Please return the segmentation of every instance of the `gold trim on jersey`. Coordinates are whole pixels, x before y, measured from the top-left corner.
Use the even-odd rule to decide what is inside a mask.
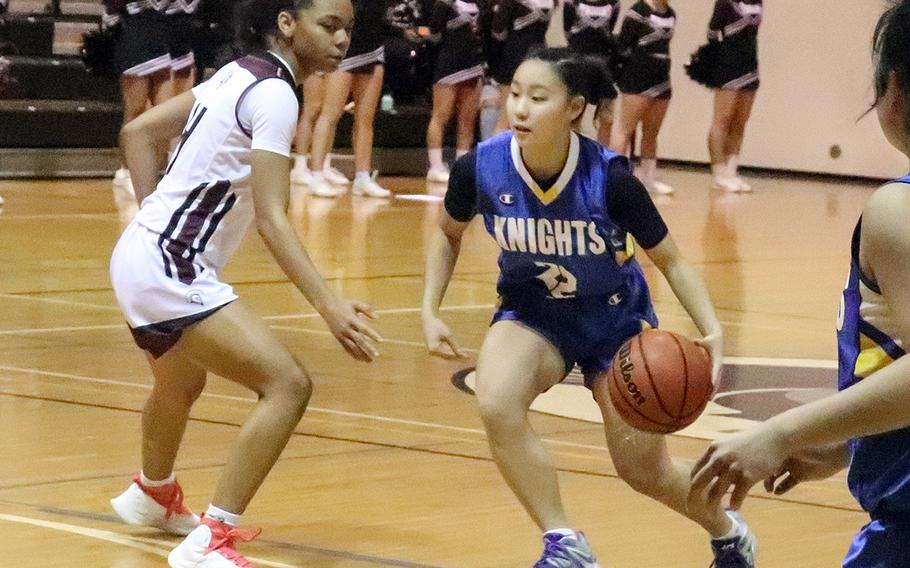
[[[860,349],[856,359],[853,371],[854,376],[864,378],[894,362],[894,359],[880,346],[873,340],[860,332],[859,337],[859,345]]]
[[[543,205],[548,205],[557,199],[567,185],[574,173],[578,163],[580,150],[580,144],[577,134],[570,132],[570,145],[567,159],[562,171],[554,184],[547,191],[543,191],[528,171],[521,156],[521,151],[516,139],[512,137],[510,145],[511,156],[513,164],[520,176],[532,192]]]

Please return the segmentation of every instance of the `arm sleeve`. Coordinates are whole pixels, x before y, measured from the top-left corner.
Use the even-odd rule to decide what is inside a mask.
[[[644,26],[635,16],[639,15],[631,9],[623,17],[619,33],[616,38],[617,50],[621,55],[628,55],[637,44],[642,35]]]
[[[444,205],[447,212],[454,220],[461,222],[469,222],[476,213],[477,188],[476,183],[476,153],[472,151],[456,160],[451,169],[448,187],[444,200]]]
[[[712,17],[709,23],[707,36],[709,41],[718,41],[722,39],[723,35],[723,28],[727,25],[728,15],[726,10],[729,6],[729,2],[725,0],[716,0],[713,12]]]
[[[614,4],[608,25],[608,29],[612,35],[616,27],[618,21],[620,12],[620,5],[618,1]]]
[[[492,21],[491,24],[491,35],[494,40],[499,41],[505,41],[509,33],[509,29],[511,26],[511,13],[510,6],[511,0],[494,0]]]
[[[573,1],[571,0],[565,0],[563,7],[563,25],[566,36],[570,35],[570,31],[577,19],[577,11]]]
[[[440,36],[445,30],[447,23],[451,16],[451,8],[450,3],[445,0],[437,0],[434,2],[429,25],[430,31],[433,36]]]
[[[290,156],[290,151],[296,128],[299,106],[295,93],[284,80],[266,79],[253,86],[242,100],[237,115],[241,123],[252,135],[251,149],[267,150],[285,156]]]
[[[632,235],[642,248],[649,249],[659,244],[668,235],[668,229],[665,223],[642,183],[632,175],[626,160],[613,160],[608,173],[607,208],[610,218],[621,228]]]

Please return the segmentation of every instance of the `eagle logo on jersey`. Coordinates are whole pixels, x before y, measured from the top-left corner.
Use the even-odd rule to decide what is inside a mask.
[[[499,197],[500,202],[506,205],[512,205],[514,202],[514,196],[511,194],[501,194]]]

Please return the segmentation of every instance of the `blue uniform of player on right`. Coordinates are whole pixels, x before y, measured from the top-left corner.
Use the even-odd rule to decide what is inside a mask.
[[[510,85],[507,108],[512,130],[491,138],[454,163],[439,229],[429,248],[422,315],[425,341],[433,354],[452,357],[462,354],[438,310],[458,256],[462,235],[474,215],[482,217],[488,232],[500,247],[498,291],[502,300],[481,348],[476,370],[476,395],[494,459],[507,482],[544,535],[544,551],[534,568],[599,568],[584,535],[571,528],[561,502],[555,470],[544,447],[526,419],[529,406],[538,395],[563,379],[574,364],[579,364],[603,416],[608,446],[618,473],[631,487],[699,523],[711,536],[716,568],[754,568],[754,539],[742,519],[718,506],[688,507],[689,468],[671,459],[662,436],[637,431],[624,423],[611,404],[604,377],[620,344],[657,322],[644,277],[633,255],[636,241],[664,275],[701,332],[713,358],[715,380],[722,356],[722,331],[701,278],[682,257],[642,183],[632,176],[627,159],[574,132],[587,101],[602,101],[603,89],[610,87],[602,63],[564,49],[547,49],[534,53],[518,67]]]
[[[838,317],[839,393],[780,414],[748,430],[714,443],[693,470],[692,502],[707,504],[720,501],[730,485],[734,487],[730,506],[738,508],[752,485],[764,479],[766,489],[781,495],[802,481],[827,477],[849,465],[848,487],[871,520],[858,532],[844,560],[843,568],[905,568],[910,565],[910,358],[905,355],[910,334],[910,230],[910,174],[878,189],[868,201],[853,234],[849,275]],[[910,158],[910,50],[910,0],[898,0],[879,20],[874,39],[876,110],[884,133],[891,144]]]

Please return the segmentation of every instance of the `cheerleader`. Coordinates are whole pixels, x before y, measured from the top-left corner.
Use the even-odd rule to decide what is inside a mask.
[[[508,120],[505,106],[513,74],[532,48],[545,45],[545,37],[555,6],[555,0],[494,0],[491,27],[492,44],[491,65],[494,80],[499,84],[501,97],[500,113],[497,121],[496,132],[501,132],[508,129]]]
[[[641,162],[637,175],[650,191],[660,194],[673,194],[674,188],[656,179],[657,138],[672,95],[670,79],[670,56],[669,49],[676,25],[676,16],[668,0],[640,0],[625,14],[617,40],[617,55],[621,69],[616,79],[622,98],[620,118],[615,122],[610,144],[617,152],[630,153],[631,140],[638,124],[642,124],[642,135],[640,152]]]
[[[608,64],[614,47],[612,33],[618,19],[620,6],[618,0],[565,0],[563,11],[564,30],[569,48],[578,53],[592,55],[603,58],[604,64]],[[595,120],[598,128],[597,137],[601,144],[608,145],[613,122],[615,91],[612,97],[599,102]]]
[[[325,92],[322,109],[314,127],[311,151],[311,164],[312,180],[309,193],[322,197],[334,197],[344,192],[344,188],[331,183],[322,168],[333,146],[336,126],[351,95],[355,104],[352,142],[355,166],[355,177],[352,187],[353,194],[374,197],[389,197],[392,193],[378,184],[371,176],[371,161],[373,145],[375,115],[382,92],[384,76],[384,47],[387,31],[385,3],[379,0],[354,0],[355,17],[350,46],[346,57],[335,72],[325,76]]]
[[[433,92],[433,110],[427,130],[427,144],[430,167],[427,173],[427,180],[431,182],[444,183],[448,181],[449,173],[442,157],[443,138],[445,127],[457,106],[456,158],[466,154],[472,147],[480,104],[481,82],[484,73],[482,47],[479,32],[479,8],[475,0],[435,0],[430,23],[431,38],[438,41],[438,51]]]
[[[750,115],[759,83],[757,48],[757,37],[762,18],[762,0],[716,0],[713,15],[709,24],[708,41],[717,43],[717,64],[713,74],[714,96],[714,114],[708,137],[708,147],[711,159],[714,188],[735,192],[750,192],[752,187],[738,175],[737,168],[745,127]]]

